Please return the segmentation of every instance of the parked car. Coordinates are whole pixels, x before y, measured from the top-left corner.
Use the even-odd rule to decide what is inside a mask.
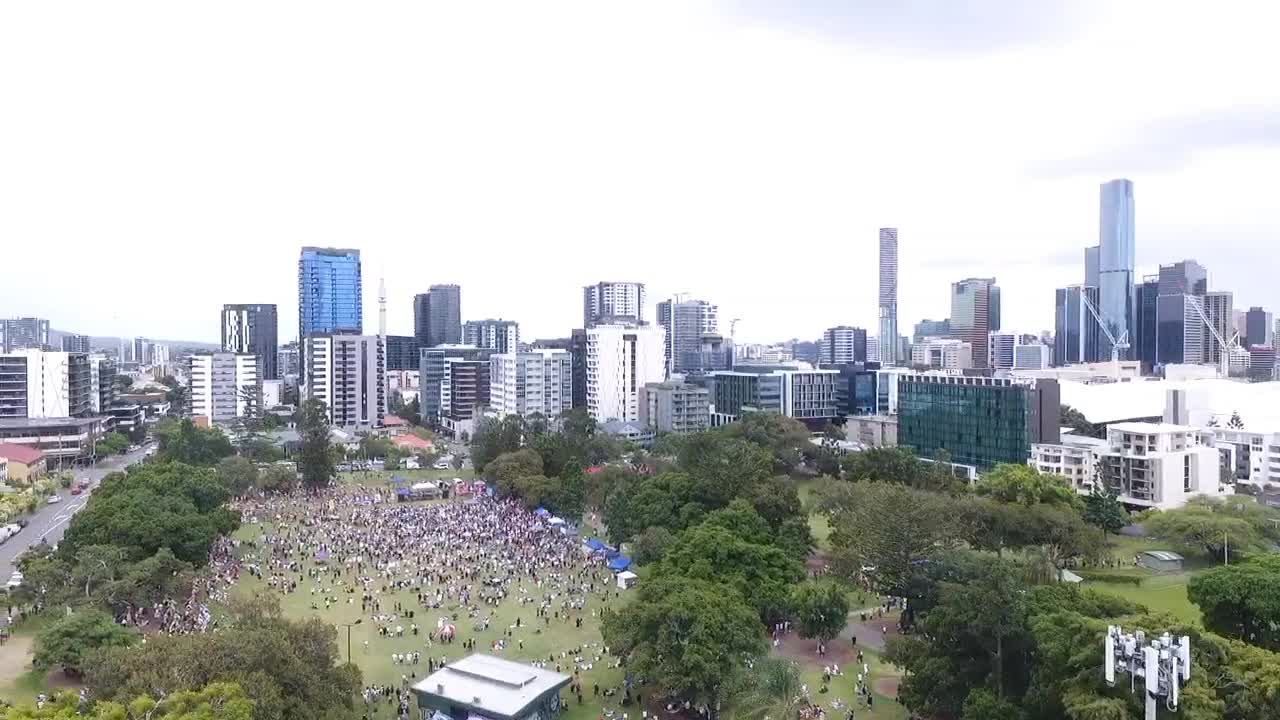
[[[18,571],[14,571],[6,585],[6,589],[11,590],[21,586],[24,580],[24,577],[22,573]]]
[[[56,504],[61,502],[62,498],[58,495],[55,494],[48,497],[48,504]]]

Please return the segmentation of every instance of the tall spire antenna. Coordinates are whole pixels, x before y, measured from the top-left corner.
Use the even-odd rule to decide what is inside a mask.
[[[386,334],[386,292],[385,279],[380,276],[379,283],[379,336],[385,338]]]

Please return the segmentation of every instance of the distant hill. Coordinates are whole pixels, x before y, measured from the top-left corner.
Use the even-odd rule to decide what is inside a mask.
[[[169,346],[171,353],[179,353],[184,350],[215,350],[220,348],[219,343],[213,343],[185,340],[175,340],[155,338],[148,338],[149,340]],[[90,347],[101,349],[115,349],[119,347],[122,340],[130,345],[133,341],[132,337],[122,338],[111,336],[90,336]],[[51,329],[49,344],[55,348],[60,348],[63,336],[74,334],[74,332]]]

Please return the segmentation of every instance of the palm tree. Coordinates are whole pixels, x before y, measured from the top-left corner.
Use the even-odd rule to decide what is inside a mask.
[[[736,720],[794,720],[807,702],[801,691],[803,683],[796,663],[782,658],[766,657],[757,660],[753,669],[748,671],[743,684],[733,701],[730,716]]]

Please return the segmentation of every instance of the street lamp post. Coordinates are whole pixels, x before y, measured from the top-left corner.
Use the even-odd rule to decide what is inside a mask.
[[[351,647],[351,630],[353,626],[358,625],[362,623],[362,619],[358,619],[351,623],[338,623],[338,626],[347,628],[347,649],[348,663],[352,664]]]

